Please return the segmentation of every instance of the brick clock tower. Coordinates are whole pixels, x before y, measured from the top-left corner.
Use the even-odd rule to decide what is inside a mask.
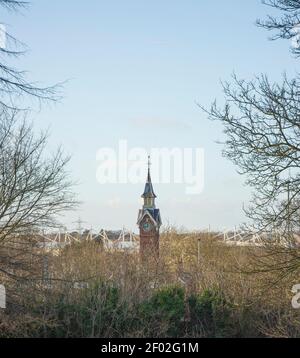
[[[142,260],[150,259],[152,258],[156,260],[159,258],[159,233],[160,227],[162,223],[161,221],[160,210],[156,208],[155,204],[155,200],[156,196],[154,192],[151,179],[150,168],[150,158],[149,156],[148,165],[148,174],[144,192],[142,195],[144,202],[143,208],[139,210],[137,225],[139,226],[140,236],[140,255]]]

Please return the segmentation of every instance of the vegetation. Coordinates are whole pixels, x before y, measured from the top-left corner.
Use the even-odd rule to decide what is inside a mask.
[[[229,246],[202,233],[185,234],[170,230],[162,235],[160,260],[156,265],[149,267],[140,264],[138,254],[134,253],[104,251],[97,242],[88,242],[67,247],[58,255],[49,257],[49,270],[53,281],[19,286],[18,297],[0,317],[0,336],[5,337],[206,337],[300,337],[300,312],[292,308],[291,303],[292,295],[291,290],[293,283],[297,283],[297,274],[293,282],[283,280],[278,284],[272,286],[272,272],[247,275],[239,269],[251,266],[252,253],[264,248]],[[200,239],[200,260],[197,253],[198,239]]]
[[[57,214],[74,207],[75,203],[66,168],[68,160],[59,149],[53,157],[46,156],[47,137],[43,134],[37,138],[26,117],[29,111],[26,100],[31,99],[57,101],[59,86],[37,87],[27,80],[24,72],[11,67],[9,59],[21,55],[20,43],[8,34],[8,46],[0,49],[0,278],[7,290],[8,308],[0,313],[0,337],[223,337],[300,337],[300,313],[291,307],[291,287],[298,282],[300,266],[299,249],[294,244],[295,234],[299,232],[300,174],[299,75],[289,80],[285,75],[280,84],[272,83],[265,75],[257,76],[255,80],[245,81],[234,76],[232,84],[224,84],[225,105],[223,109],[214,104],[207,112],[212,120],[222,121],[227,136],[224,155],[235,163],[254,191],[252,205],[247,212],[257,230],[265,232],[279,231],[293,247],[267,241],[263,247],[228,246],[209,235],[198,233],[185,233],[170,229],[162,235],[160,260],[142,264],[137,253],[105,251],[98,242],[84,242],[71,245],[59,251],[46,252],[40,246],[38,233],[42,230],[56,225]],[[300,0],[265,0],[266,3],[281,11],[282,17],[260,21],[258,25],[275,32],[275,38],[291,39],[299,22]],[[10,0],[0,0],[0,6],[14,11],[28,2]],[[299,57],[299,47],[295,46],[292,51]]]

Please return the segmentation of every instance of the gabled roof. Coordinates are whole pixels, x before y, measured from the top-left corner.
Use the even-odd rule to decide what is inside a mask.
[[[139,213],[137,225],[139,225],[143,219],[147,216],[151,219],[156,226],[161,226],[162,223],[159,209],[155,209],[147,208],[148,209],[139,210]]]

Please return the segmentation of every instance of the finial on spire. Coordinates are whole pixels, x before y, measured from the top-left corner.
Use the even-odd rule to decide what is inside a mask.
[[[151,163],[151,157],[152,156],[148,155],[148,168],[150,171]]]

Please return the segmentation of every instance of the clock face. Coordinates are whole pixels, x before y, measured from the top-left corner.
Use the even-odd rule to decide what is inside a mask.
[[[151,229],[151,224],[149,222],[145,222],[143,225],[143,229],[145,232],[149,232]]]

